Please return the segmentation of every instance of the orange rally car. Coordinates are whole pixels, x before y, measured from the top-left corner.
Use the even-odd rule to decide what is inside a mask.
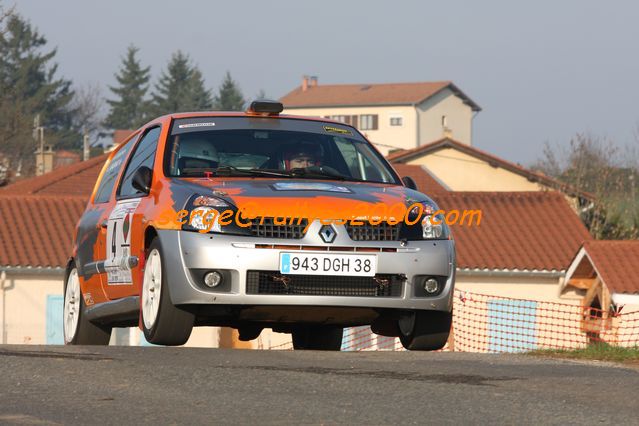
[[[378,151],[356,129],[344,124],[315,118],[280,115],[283,105],[273,101],[254,101],[245,113],[182,113],[163,116],[142,127],[112,152],[100,175],[86,209],[77,226],[72,255],[66,269],[64,299],[64,335],[66,344],[108,344],[112,327],[140,326],[149,342],[164,345],[184,345],[194,326],[227,326],[239,329],[240,340],[256,339],[264,328],[291,334],[295,349],[340,350],[343,327],[369,325],[378,334],[399,337],[406,349],[435,350],[445,345],[451,324],[455,263],[454,243],[434,201],[416,190],[411,178],[401,179]]]

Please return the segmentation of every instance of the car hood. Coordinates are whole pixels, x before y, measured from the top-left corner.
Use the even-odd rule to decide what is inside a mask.
[[[318,213],[320,217],[327,215],[333,215],[343,209],[352,209],[357,206],[385,205],[389,207],[398,203],[407,206],[417,202],[435,203],[424,194],[399,185],[359,182],[307,179],[234,178],[230,179],[204,178],[180,178],[174,180],[173,192],[181,192],[189,195],[198,194],[217,197],[240,209],[249,206],[256,206],[274,215],[297,208],[304,208]]]

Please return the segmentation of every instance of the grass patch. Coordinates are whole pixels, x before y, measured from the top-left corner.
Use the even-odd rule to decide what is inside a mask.
[[[593,344],[584,349],[566,350],[557,350],[553,349],[539,350],[528,352],[532,355],[564,358],[586,360],[597,360],[624,363],[639,363],[639,347],[626,348],[604,344]]]

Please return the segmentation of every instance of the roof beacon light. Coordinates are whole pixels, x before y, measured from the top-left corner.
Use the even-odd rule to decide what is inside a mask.
[[[251,114],[270,115],[277,115],[282,112],[284,108],[282,103],[277,101],[261,99],[262,100],[258,100],[252,101],[247,110],[247,113]]]

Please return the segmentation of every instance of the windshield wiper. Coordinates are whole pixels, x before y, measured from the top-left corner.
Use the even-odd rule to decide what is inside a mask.
[[[263,176],[286,177],[290,177],[290,175],[288,174],[272,171],[260,169],[239,169],[233,166],[228,165],[216,168],[214,171],[214,176]]]

